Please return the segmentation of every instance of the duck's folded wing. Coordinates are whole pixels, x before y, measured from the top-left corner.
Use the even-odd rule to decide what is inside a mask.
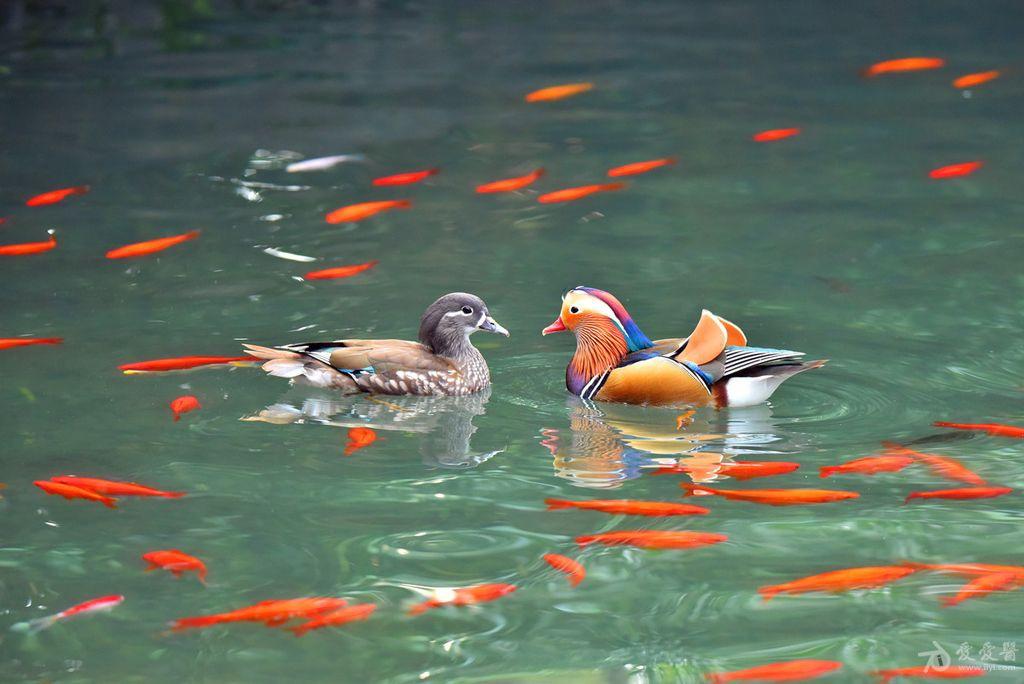
[[[354,374],[371,373],[388,373],[396,371],[448,371],[454,368],[447,360],[432,353],[428,347],[419,343],[403,340],[389,339],[375,340],[350,339],[344,340],[286,345],[277,348],[312,358],[340,371]]]
[[[752,369],[757,369],[775,365],[799,363],[805,353],[787,350],[738,346],[730,346],[725,348],[720,356],[709,363],[701,364],[699,368],[712,378],[714,382],[733,376],[746,373]]]

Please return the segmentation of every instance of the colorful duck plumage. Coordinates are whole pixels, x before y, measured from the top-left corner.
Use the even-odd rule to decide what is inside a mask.
[[[751,406],[765,401],[784,380],[800,372],[822,366],[826,361],[801,362],[802,352],[747,346],[747,338],[738,326],[705,310],[693,332],[687,338],[671,338],[652,341],[642,331],[616,297],[600,289],[578,286],[565,295],[559,317],[543,331],[543,335],[570,330],[577,336],[577,349],[566,370],[566,385],[570,392],[585,399],[638,404],[687,404],[725,406]]]

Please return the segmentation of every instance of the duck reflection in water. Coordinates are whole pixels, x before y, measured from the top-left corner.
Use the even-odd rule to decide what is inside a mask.
[[[572,397],[569,401],[570,414],[569,431],[543,428],[541,442],[551,453],[556,474],[578,486],[592,488],[617,488],[625,482],[666,467],[687,466],[689,476],[695,482],[710,482],[725,478],[718,470],[735,455],[756,453],[758,457],[773,453],[764,446],[781,439],[776,435],[770,407],[765,405],[726,411],[653,408],[621,404],[595,404]]]
[[[431,466],[449,468],[471,468],[483,463],[504,450],[472,451],[471,439],[477,429],[472,419],[485,413],[490,394],[489,388],[472,395],[457,397],[433,396],[401,396],[385,398],[367,395],[309,394],[309,388],[295,388],[275,403],[250,416],[241,417],[242,421],[268,423],[278,425],[316,424],[342,428],[362,427],[382,431],[395,431],[419,433],[425,436],[418,440],[424,463]]]

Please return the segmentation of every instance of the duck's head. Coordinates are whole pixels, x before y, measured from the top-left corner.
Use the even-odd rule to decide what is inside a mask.
[[[585,286],[577,286],[564,295],[559,317],[542,331],[543,335],[569,330],[577,334],[586,330],[595,328],[614,329],[620,333],[629,352],[635,352],[652,346],[651,340],[642,332],[621,303],[615,296],[605,291]]]
[[[478,330],[509,336],[509,331],[496,322],[490,314],[486,303],[478,296],[467,293],[456,292],[444,295],[431,304],[423,314],[419,331],[419,341],[437,352],[447,348],[465,339]]]

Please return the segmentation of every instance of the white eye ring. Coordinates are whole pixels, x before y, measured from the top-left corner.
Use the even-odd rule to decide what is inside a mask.
[[[470,315],[473,313],[473,309],[465,305],[462,309],[462,313],[466,315]]]
[[[571,306],[569,310],[571,314],[578,314],[579,312],[579,308],[575,306]]]

